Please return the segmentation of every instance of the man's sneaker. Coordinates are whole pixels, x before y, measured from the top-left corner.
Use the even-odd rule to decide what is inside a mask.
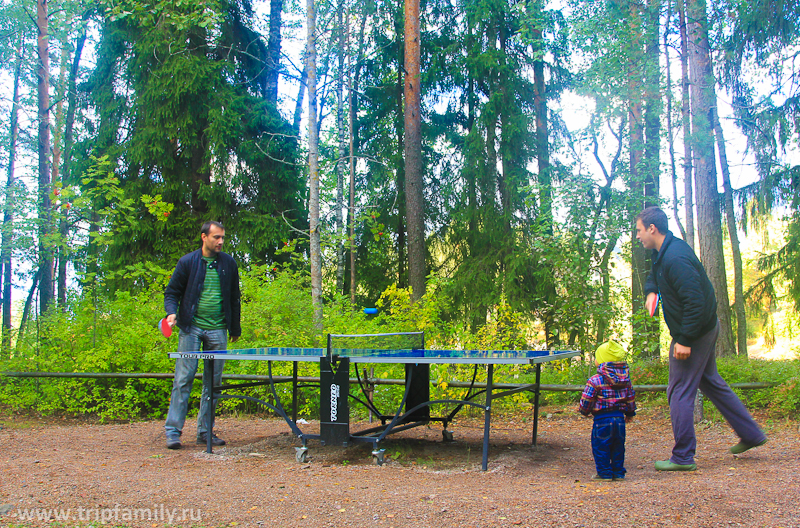
[[[600,476],[601,475],[595,474],[591,479],[591,480],[596,481],[612,481],[612,478],[608,478]]]
[[[611,479],[614,481],[624,481],[625,479],[625,477],[623,476],[616,476]]]
[[[212,433],[212,446],[222,446],[226,445],[226,441],[218,437]],[[207,445],[207,436],[205,433],[198,435],[197,440],[197,444],[203,445]]]
[[[697,468],[696,464],[677,464],[668,460],[664,461],[655,461],[655,471],[695,471]]]
[[[168,437],[166,443],[166,447],[169,449],[175,450],[176,449],[180,449],[182,446],[181,442],[179,437]]]
[[[763,440],[757,443],[753,444],[746,443],[742,441],[730,448],[730,452],[735,455],[743,453],[746,451],[755,447],[761,446],[767,443],[768,438],[764,438]]]

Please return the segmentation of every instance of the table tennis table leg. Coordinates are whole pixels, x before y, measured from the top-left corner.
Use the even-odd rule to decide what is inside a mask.
[[[540,394],[541,363],[536,363],[536,388],[534,392],[534,413],[533,422],[532,445],[537,445],[538,427],[539,414]]]
[[[213,453],[212,443],[213,433],[211,429],[211,424],[213,423],[214,411],[214,381],[215,361],[212,359],[206,359],[204,362],[204,383],[206,395],[208,400],[206,422],[208,429],[206,433],[206,453]]]
[[[489,363],[487,373],[486,396],[484,433],[483,446],[482,471],[486,471],[488,467],[488,456],[489,446],[490,424],[492,394],[493,378],[493,365]]]
[[[294,360],[293,365],[293,372],[292,376],[293,380],[292,389],[292,421],[297,422],[298,400],[298,362]]]

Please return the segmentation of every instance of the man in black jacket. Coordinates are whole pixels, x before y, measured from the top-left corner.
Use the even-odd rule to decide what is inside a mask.
[[[765,443],[767,439],[743,404],[717,372],[715,357],[715,346],[719,331],[714,289],[695,253],[683,240],[674,237],[669,230],[666,214],[658,207],[648,207],[636,217],[637,238],[645,248],[653,250],[653,265],[645,287],[646,307],[653,307],[659,301],[672,338],[670,347],[668,396],[675,443],[670,460],[655,462],[655,469],[661,471],[692,471],[696,469],[695,461],[696,441],[693,416],[695,395],[698,388],[715,405],[742,441],[731,448],[731,453],[738,454]]]
[[[235,342],[241,334],[240,314],[241,310],[238,266],[231,256],[221,251],[225,234],[222,224],[213,221],[204,223],[201,229],[201,248],[182,257],[175,268],[164,294],[164,303],[168,324],[180,328],[178,352],[205,350],[226,350],[229,335],[231,342]],[[169,409],[165,427],[168,449],[178,449],[182,446],[180,439],[188,408],[188,402],[198,365],[198,359],[177,359]],[[204,384],[197,424],[197,444],[207,444],[207,434],[212,434],[212,445],[224,445],[225,441],[213,434],[213,419],[207,424],[207,398],[204,373]],[[224,360],[215,360],[213,385],[220,385]]]

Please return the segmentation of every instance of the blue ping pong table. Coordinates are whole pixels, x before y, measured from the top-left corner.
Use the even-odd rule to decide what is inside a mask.
[[[514,351],[475,350],[332,348],[331,337],[379,338],[398,334],[362,334],[357,336],[345,335],[328,335],[328,348],[302,348],[278,347],[169,353],[170,358],[202,359],[207,373],[204,377],[206,385],[213,384],[214,360],[252,360],[268,362],[268,381],[205,386],[207,397],[216,400],[233,398],[247,400],[265,406],[283,418],[303,445],[295,448],[297,462],[306,462],[309,440],[319,440],[321,444],[347,446],[353,443],[372,443],[372,454],[377,464],[383,464],[385,451],[378,446],[389,434],[434,422],[442,422],[444,441],[452,441],[452,432],[446,428],[464,406],[473,406],[484,411],[482,470],[487,471],[492,400],[527,390],[534,393],[533,445],[537,443],[541,365],[547,362],[579,356],[579,351],[518,350]],[[407,366],[403,398],[394,414],[381,413],[367,395],[367,387],[356,366],[356,381],[364,398],[350,393],[350,363],[354,365],[372,363],[393,363]],[[429,395],[429,364],[454,364],[475,365],[475,374],[480,366],[485,366],[487,371],[486,389],[474,391],[476,374],[464,399],[430,400]],[[320,366],[320,434],[303,433],[297,422],[298,362],[317,362]],[[526,364],[535,366],[536,383],[496,392],[493,381],[494,366],[510,364]],[[272,372],[272,362],[293,362],[293,417],[288,415],[276,391],[276,379]],[[351,399],[365,406],[380,419],[381,425],[357,431],[350,431],[349,403]],[[274,404],[250,396],[226,393],[226,391],[269,385]],[[430,417],[431,405],[448,404],[455,406],[446,416]],[[212,453],[212,435],[208,435],[206,451]],[[485,393],[485,401],[478,403],[475,398]],[[215,405],[208,405],[208,413],[214,413]]]

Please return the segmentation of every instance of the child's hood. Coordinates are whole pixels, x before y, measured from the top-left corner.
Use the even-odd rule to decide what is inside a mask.
[[[623,385],[630,382],[629,369],[627,362],[606,362],[599,365],[597,371],[603,378],[607,380],[612,387]]]

